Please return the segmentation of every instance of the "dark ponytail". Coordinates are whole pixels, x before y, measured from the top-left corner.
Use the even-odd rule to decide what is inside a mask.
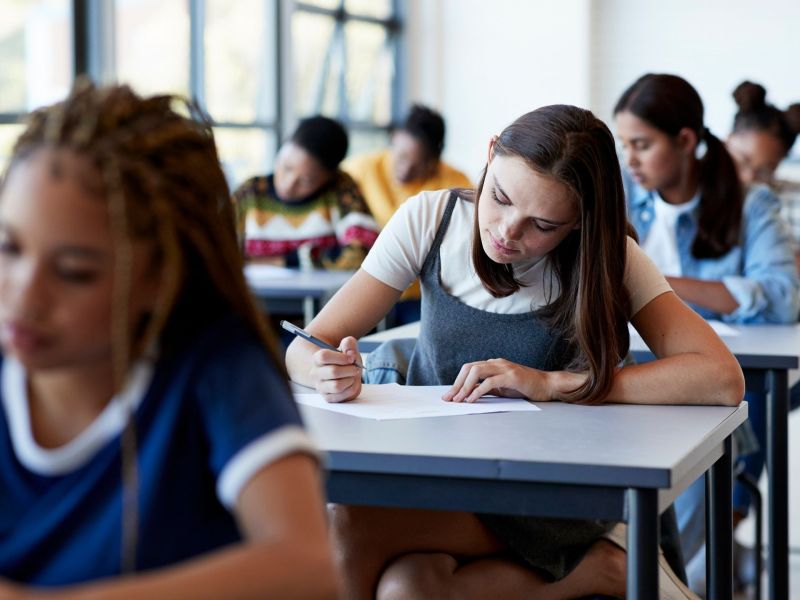
[[[695,132],[698,140],[696,158],[699,162],[701,194],[699,210],[698,231],[692,245],[692,255],[696,258],[720,258],[738,244],[744,197],[742,187],[732,158],[721,141],[704,126],[704,110],[701,98],[693,86],[681,77],[667,74],[646,74],[640,78],[623,93],[614,110],[614,115],[627,111],[670,136],[677,136],[682,129],[687,128]]]
[[[692,245],[692,255],[699,259],[721,257],[738,244],[742,218],[743,196],[742,187],[732,158],[721,141],[705,127],[703,136],[698,143],[706,147],[705,156],[699,159],[701,166],[701,199],[697,233]]]

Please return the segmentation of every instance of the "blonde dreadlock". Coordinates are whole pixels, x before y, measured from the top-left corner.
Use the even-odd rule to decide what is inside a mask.
[[[115,390],[121,389],[132,363],[158,342],[162,356],[176,349],[183,337],[199,329],[197,321],[203,323],[226,311],[239,315],[259,337],[278,370],[285,374],[275,339],[245,281],[227,183],[219,163],[210,122],[195,105],[172,96],[139,97],[127,86],[96,87],[85,79],[77,81],[67,100],[31,114],[28,125],[14,147],[9,170],[41,148],[71,151],[87,159],[98,174],[98,183],[107,201],[114,242],[114,266],[112,317],[112,360]],[[132,269],[132,243],[134,239],[152,239],[157,249],[162,280],[153,311],[142,328],[134,329],[129,316]],[[134,571],[138,524],[138,483],[136,430],[132,414],[121,437],[123,491],[122,572]],[[172,108],[176,102],[188,111],[186,117]]]
[[[138,97],[128,86],[95,87],[90,81],[81,78],[65,101],[32,113],[27,128],[14,147],[9,169],[40,147],[71,150],[87,158],[97,170],[108,202],[115,241],[115,259],[122,267],[132,239],[154,238],[162,264],[163,280],[156,308],[144,331],[131,341],[127,313],[119,310],[130,292],[130,264],[118,269],[115,300],[114,350],[125,359],[118,360],[116,385],[120,385],[132,359],[158,340],[170,346],[162,336],[169,323],[182,317],[173,310],[187,284],[201,279],[216,298],[192,298],[192,304],[202,315],[204,301],[210,311],[218,310],[215,301],[242,317],[258,335],[278,367],[282,369],[274,335],[266,324],[262,310],[250,292],[244,277],[227,182],[220,167],[210,123],[194,104],[173,96]],[[186,117],[172,108],[176,103],[189,112]]]

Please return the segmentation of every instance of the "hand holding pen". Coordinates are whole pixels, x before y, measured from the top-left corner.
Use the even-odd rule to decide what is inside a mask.
[[[339,402],[354,399],[361,392],[361,373],[364,368],[360,360],[356,339],[352,337],[347,337],[342,340],[339,348],[286,321],[281,321],[281,326],[293,334],[317,346],[322,349],[313,354],[313,365],[309,373],[318,392],[329,402]]]

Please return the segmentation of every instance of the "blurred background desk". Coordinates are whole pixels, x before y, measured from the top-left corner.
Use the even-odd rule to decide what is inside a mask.
[[[264,265],[250,264],[245,267],[245,277],[252,291],[272,314],[302,314],[305,326],[309,323],[325,303],[347,282],[354,272],[348,271],[313,270],[309,271]]]

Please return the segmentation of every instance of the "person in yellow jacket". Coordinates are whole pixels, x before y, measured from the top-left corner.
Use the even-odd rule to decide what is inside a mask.
[[[380,227],[384,226],[403,202],[423,191],[451,188],[472,188],[472,183],[465,174],[441,160],[445,136],[445,121],[439,113],[425,106],[414,104],[404,122],[392,132],[390,147],[385,150],[348,159],[342,165],[342,169],[356,181],[374,218]],[[395,310],[393,324],[397,325],[419,319],[419,285],[416,281],[403,295]]]
[[[390,148],[377,152],[352,158],[342,163],[342,169],[351,175],[358,185],[374,218],[382,228],[396,210],[405,200],[426,190],[436,190],[448,188],[470,188],[473,184],[465,174],[441,160],[445,136],[445,122],[438,112],[416,103],[411,109],[405,121],[393,131]]]

